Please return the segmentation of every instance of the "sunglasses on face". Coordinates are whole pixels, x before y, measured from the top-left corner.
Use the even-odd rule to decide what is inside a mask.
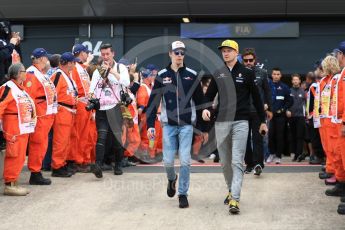
[[[177,56],[181,55],[182,56],[186,55],[185,54],[185,52],[183,51],[174,51],[174,54]]]
[[[253,59],[243,59],[243,62],[247,63],[248,62],[253,62],[255,60]]]

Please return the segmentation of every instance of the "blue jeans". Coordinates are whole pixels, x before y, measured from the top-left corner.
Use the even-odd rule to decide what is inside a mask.
[[[180,169],[179,183],[178,192],[179,195],[187,195],[189,187],[190,175],[190,171],[191,157],[190,153],[192,144],[193,132],[193,125],[175,126],[171,126],[163,122],[163,160],[168,179],[169,180],[174,180],[176,176],[174,165],[174,161],[176,153],[180,154],[179,155],[180,163],[181,164]]]

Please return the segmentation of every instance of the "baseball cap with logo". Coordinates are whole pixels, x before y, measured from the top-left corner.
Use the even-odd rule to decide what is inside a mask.
[[[50,54],[43,48],[37,48],[35,49],[34,49],[31,55],[31,58],[35,58],[48,57],[48,58],[52,55]]]
[[[333,52],[341,52],[345,54],[345,41],[343,41],[339,44],[338,48],[334,49]]]
[[[142,78],[144,78],[144,79],[152,75],[152,71],[149,69],[143,69],[145,70],[141,71]]]
[[[60,62],[80,62],[80,59],[75,57],[71,52],[66,52],[62,54],[60,58]]]
[[[179,41],[174,41],[171,45],[171,49],[172,51],[180,49],[186,49],[185,46],[185,44],[183,42]]]
[[[218,48],[219,50],[225,47],[231,48],[237,51],[238,53],[239,51],[239,47],[237,42],[233,40],[225,40],[225,42],[224,40],[220,46],[218,46]]]
[[[75,55],[80,53],[84,51],[84,52],[88,53],[90,52],[87,47],[81,44],[78,44],[74,45],[72,49],[72,53]]]

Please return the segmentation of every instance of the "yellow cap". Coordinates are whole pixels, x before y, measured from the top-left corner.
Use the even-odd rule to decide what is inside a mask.
[[[237,51],[238,53],[239,51],[239,47],[237,42],[233,40],[225,40],[225,42],[224,40],[220,46],[218,46],[218,49],[223,49],[221,48],[225,47],[231,48]]]

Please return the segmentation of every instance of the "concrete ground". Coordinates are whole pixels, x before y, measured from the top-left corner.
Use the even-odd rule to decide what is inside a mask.
[[[115,176],[108,171],[102,180],[97,179],[91,174],[78,174],[69,179],[53,178],[53,185],[42,187],[28,185],[29,172],[24,170],[21,177],[20,183],[32,191],[27,197],[6,197],[0,194],[0,229],[47,229],[51,230],[56,229],[148,229],[248,229],[295,229],[331,230],[345,229],[345,216],[341,216],[336,213],[340,198],[326,197],[324,193],[326,187],[316,174],[320,167],[311,169],[307,166],[303,166],[296,172],[296,167],[291,167],[283,172],[278,172],[280,167],[268,167],[259,179],[251,174],[245,175],[240,206],[241,210],[240,215],[234,216],[228,214],[227,206],[222,204],[227,190],[218,165],[205,167],[196,167],[192,169],[190,193],[190,208],[182,210],[178,208],[178,197],[170,198],[166,197],[166,179],[163,168],[138,166],[127,169],[123,176]],[[152,169],[147,173],[142,171]],[[44,174],[49,177],[49,172]]]

